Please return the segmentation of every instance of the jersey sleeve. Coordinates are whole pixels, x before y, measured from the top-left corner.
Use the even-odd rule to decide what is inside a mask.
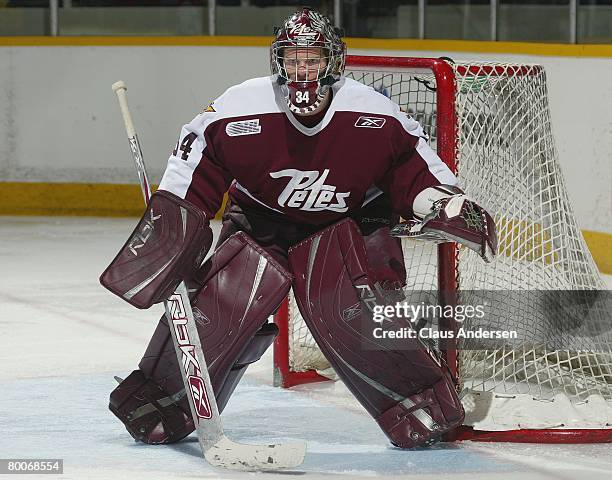
[[[416,196],[426,188],[443,184],[450,185],[457,185],[457,179],[448,167],[432,149],[427,142],[427,137],[420,124],[400,111],[398,106],[395,117],[397,129],[391,141],[395,159],[391,167],[377,184],[378,187],[389,195],[394,211],[407,219],[413,219],[413,203]]]
[[[224,194],[228,189],[233,178],[215,153],[214,145],[211,139],[211,130],[218,116],[214,108],[209,107],[181,129],[180,135],[176,146],[169,158],[167,167],[160,183],[159,188],[170,192],[194,204],[203,210],[209,218],[213,218],[221,206]]]

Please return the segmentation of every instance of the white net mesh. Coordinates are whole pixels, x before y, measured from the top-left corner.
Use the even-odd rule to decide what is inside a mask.
[[[574,218],[559,165],[550,120],[544,70],[537,65],[479,64],[455,64],[458,163],[457,170],[461,188],[494,216],[498,228],[499,252],[494,263],[486,264],[472,250],[459,249],[457,269],[460,291],[479,290],[596,290],[605,288]],[[465,351],[458,345],[458,369],[464,392],[493,392],[503,394],[523,394],[542,401],[550,401],[560,394],[573,403],[588,402],[594,395],[606,401],[612,400],[612,348],[607,315],[592,320],[588,333],[577,328],[566,334],[565,343],[572,346],[570,350],[549,350],[537,346],[537,339],[545,336],[550,317],[542,306],[528,301],[510,301],[498,315],[499,327],[520,329],[532,340],[529,347],[486,351]],[[397,71],[360,70],[348,75],[386,94],[423,125],[433,148],[437,147],[436,104],[437,87],[434,73]],[[435,246],[406,240],[403,245],[407,273],[407,289],[431,291],[434,299],[437,288],[437,251]],[[316,346],[291,297],[290,302],[290,367],[297,372],[310,369],[323,370],[329,366]],[[462,303],[469,303],[469,298],[462,298]]]

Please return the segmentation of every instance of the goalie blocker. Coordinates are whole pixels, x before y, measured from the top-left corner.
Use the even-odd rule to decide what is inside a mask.
[[[141,219],[127,241],[114,259],[100,277],[100,283],[113,293],[137,308],[145,309],[168,298],[174,291],[181,281],[190,277],[201,263],[210,248],[213,236],[208,220],[203,212],[194,205],[169,192],[160,190],[153,194]]]
[[[446,367],[440,365],[418,338],[404,340],[411,343],[410,348],[398,349],[366,335],[362,328],[366,305],[383,300],[379,295],[367,262],[365,242],[355,223],[349,218],[321,231],[290,249],[289,254],[290,266],[295,277],[294,292],[301,313],[319,347],[344,383],[379,425],[392,443],[400,448],[410,448],[431,443],[463,422],[464,412],[452,378]]]

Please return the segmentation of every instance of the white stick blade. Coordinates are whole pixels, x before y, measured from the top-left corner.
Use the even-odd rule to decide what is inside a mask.
[[[283,469],[296,467],[303,462],[306,451],[306,443],[275,444],[265,445],[251,445],[235,443],[224,436],[220,441],[206,451],[204,456],[211,465],[236,470],[254,471]]]

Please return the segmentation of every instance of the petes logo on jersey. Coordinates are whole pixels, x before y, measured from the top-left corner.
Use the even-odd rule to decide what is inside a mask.
[[[244,120],[244,121],[231,122],[227,124],[225,130],[228,136],[233,137],[247,135],[252,135],[261,133],[261,128],[258,117],[257,119]]]
[[[329,169],[325,169],[321,174],[319,171],[302,171],[294,169],[287,169],[269,173],[272,178],[290,177],[290,179],[286,186],[278,198],[278,204],[282,207],[296,208],[305,211],[319,211],[328,210],[336,212],[346,212],[348,209],[345,200],[350,194],[350,192],[336,192],[336,186],[328,185],[324,183],[329,173]]]
[[[354,126],[356,127],[369,128],[382,128],[386,122],[385,118],[378,117],[364,116],[360,116],[357,120]]]

